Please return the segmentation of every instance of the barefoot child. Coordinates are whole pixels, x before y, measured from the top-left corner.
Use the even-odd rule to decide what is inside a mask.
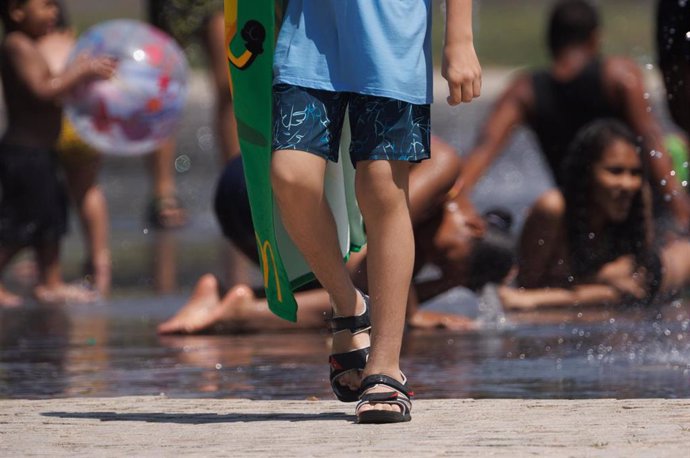
[[[0,13],[5,32],[0,49],[0,69],[7,111],[8,125],[0,144],[0,183],[2,199],[0,203],[0,273],[4,270],[13,257],[23,248],[30,247],[35,251],[39,272],[39,282],[34,291],[38,301],[54,303],[92,301],[96,296],[85,290],[64,284],[59,263],[59,241],[66,231],[67,216],[65,191],[57,173],[57,161],[54,150],[60,132],[62,117],[61,98],[77,84],[92,78],[109,78],[114,72],[117,63],[110,58],[79,59],[62,73],[52,74],[38,47],[38,41],[52,30],[58,18],[58,7],[55,0],[1,0]],[[0,286],[0,306],[15,306],[20,304],[21,299]]]

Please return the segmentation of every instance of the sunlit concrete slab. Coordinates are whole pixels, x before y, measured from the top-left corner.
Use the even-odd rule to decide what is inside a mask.
[[[164,397],[125,397],[121,398],[77,398],[42,400],[0,400],[0,456],[223,456],[491,456],[622,456],[685,457],[690,445],[690,400],[419,400],[414,402],[412,422],[398,425],[358,425],[354,423],[353,406],[332,401],[271,401],[192,399],[171,399]]]

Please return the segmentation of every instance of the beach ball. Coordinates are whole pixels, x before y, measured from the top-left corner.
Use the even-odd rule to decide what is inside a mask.
[[[81,138],[96,149],[105,153],[121,155],[133,155],[150,152],[174,134],[184,108],[188,66],[183,52],[171,37],[153,26],[134,20],[111,20],[92,27],[80,36],[69,58],[72,63],[79,55],[97,56],[104,55],[114,57],[119,62],[114,76],[107,80],[93,80],[79,85],[66,98],[66,114]]]

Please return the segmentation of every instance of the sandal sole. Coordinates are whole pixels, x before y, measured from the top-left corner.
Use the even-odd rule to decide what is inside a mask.
[[[371,411],[362,412],[357,418],[357,424],[380,424],[399,423],[411,421],[411,414],[405,415],[398,412],[380,411],[373,410]]]

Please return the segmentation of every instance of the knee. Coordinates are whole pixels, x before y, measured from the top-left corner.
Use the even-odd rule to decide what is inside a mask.
[[[392,181],[369,182],[356,187],[356,196],[361,210],[364,217],[368,219],[404,209],[407,209],[408,202],[405,190]]]
[[[305,192],[309,189],[309,177],[305,176],[305,172],[293,161],[284,154],[274,154],[271,163],[271,184],[277,198],[282,199],[288,199],[292,196],[299,195]]]

